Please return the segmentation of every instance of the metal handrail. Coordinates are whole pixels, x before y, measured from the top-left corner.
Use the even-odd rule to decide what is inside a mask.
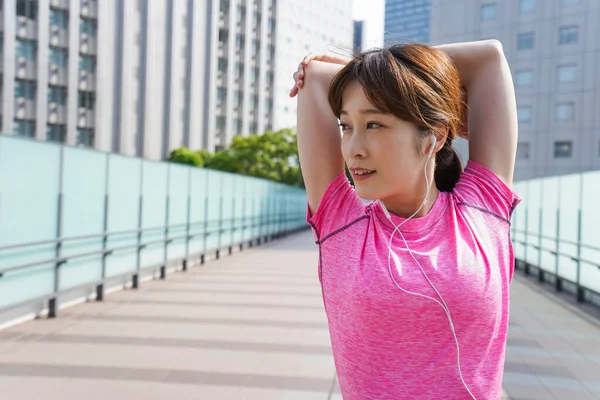
[[[593,250],[600,251],[600,247],[595,246],[583,243],[579,243],[575,241],[568,240],[554,237],[546,235],[542,235],[538,233],[530,232],[526,232],[528,231],[518,229],[514,229],[514,233],[519,233],[527,235],[534,235],[537,237],[548,240],[560,240],[561,243],[566,243],[568,244],[577,246],[578,245],[584,248]]]
[[[555,250],[544,247],[539,246],[531,243],[527,243],[524,241],[518,240],[514,240],[514,242],[518,243],[525,246],[530,246],[537,250],[545,251],[557,256],[561,256],[568,257],[575,262],[579,261],[591,265],[595,266],[600,269],[600,263],[587,260],[583,258],[573,256],[570,254],[555,251]]]
[[[0,252],[8,250],[12,250],[27,247],[63,243],[67,241],[77,241],[89,239],[102,238],[113,236],[132,234],[145,233],[153,231],[163,231],[167,229],[185,228],[189,225],[185,223],[183,224],[169,225],[130,230],[110,232],[106,232],[95,234],[84,235],[62,238],[56,238],[39,241],[29,242],[10,245],[0,247]],[[251,216],[253,217],[224,219],[222,220],[217,219],[205,221],[199,221],[189,224],[190,228],[194,226],[208,224],[206,225],[217,224],[227,222],[233,222],[240,220],[258,218],[264,218],[260,216]]]
[[[199,235],[197,234],[188,234],[175,237],[166,237],[166,238],[143,243],[93,251],[28,263],[8,268],[0,269],[0,279],[6,272],[12,272],[26,269],[46,264],[56,264],[57,267],[73,259],[97,255],[109,255],[116,251],[135,249],[140,250],[154,244],[168,244],[174,241],[183,239],[188,240]],[[90,235],[85,235],[62,239],[63,238],[55,239],[52,243],[63,245],[64,240],[81,240],[84,238],[106,238],[111,235],[121,235],[125,232],[134,233],[142,233],[161,229],[177,227],[187,227],[187,224],[180,224],[158,228],[154,227],[130,231],[122,231],[110,233]],[[262,220],[259,224],[244,225],[240,227],[221,228],[203,232],[205,237],[215,233],[231,232],[243,229],[264,225],[272,221],[285,222],[298,219],[289,217],[284,219],[268,216],[256,216],[250,218]],[[42,244],[46,244],[46,241],[40,241],[2,247],[0,251],[8,249],[22,248]],[[224,220],[203,221],[196,223],[190,224],[190,226],[194,225],[216,223],[227,221],[235,222],[235,221],[249,219],[241,217]]]

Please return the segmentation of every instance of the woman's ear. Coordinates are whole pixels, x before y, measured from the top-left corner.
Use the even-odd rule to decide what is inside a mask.
[[[436,143],[433,152],[436,153],[441,150],[444,146],[448,137],[449,131],[449,127],[442,124],[436,124],[434,128],[431,133],[436,137]],[[431,140],[426,150],[428,153],[431,145]]]

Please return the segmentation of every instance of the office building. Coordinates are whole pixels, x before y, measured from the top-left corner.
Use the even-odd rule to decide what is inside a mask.
[[[292,74],[297,69],[299,61],[309,52],[317,54],[324,53],[345,56],[351,56],[353,45],[353,32],[354,22],[352,14],[352,0],[277,0],[275,58],[274,75],[274,112],[273,129],[290,128],[295,129],[297,118],[296,108],[297,98],[290,99],[288,94],[293,84]]]
[[[516,92],[519,133],[515,179],[526,179],[600,169],[600,52],[600,2],[581,0],[501,0],[494,1],[466,0],[433,0],[431,15],[431,43],[435,44],[495,38],[501,42],[512,72]],[[460,140],[459,148],[464,158],[468,158],[467,143]]]
[[[212,144],[204,135],[204,85],[207,66],[205,61],[207,12],[208,7],[204,2],[182,1],[115,0],[111,1],[81,0],[4,0],[1,19],[2,43],[2,132],[90,147],[101,150],[154,159],[163,159],[171,149],[185,144],[195,148]]]
[[[352,48],[351,0],[341,0],[332,5],[326,0],[310,0],[299,5],[290,0],[172,0],[168,1],[132,0],[4,0],[0,12],[2,95],[0,114],[2,132],[61,142],[151,159],[165,159],[172,149],[182,146],[215,150],[227,146],[234,135],[246,135],[286,127],[295,127],[295,100],[288,98],[293,72],[302,56],[309,51],[320,52],[339,47]]]
[[[386,0],[385,5],[385,24],[384,41],[386,45],[391,45],[397,43],[429,43],[430,22],[431,0]],[[450,22],[446,21],[444,23],[448,24]]]
[[[354,23],[354,49],[359,51],[363,51],[364,30],[365,21],[361,20],[355,20]]]

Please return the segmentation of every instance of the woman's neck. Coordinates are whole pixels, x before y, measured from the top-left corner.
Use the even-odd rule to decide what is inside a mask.
[[[428,194],[426,203],[421,207],[424,195],[416,196],[413,198],[408,199],[404,196],[400,197],[396,199],[394,198],[382,200],[386,208],[390,213],[403,218],[410,218],[421,206],[420,210],[411,218],[418,218],[427,215],[435,203],[439,195],[439,191],[434,183],[433,183]]]

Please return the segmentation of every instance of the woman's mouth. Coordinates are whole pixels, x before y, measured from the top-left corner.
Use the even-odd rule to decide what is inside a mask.
[[[373,176],[376,172],[376,170],[372,170],[361,168],[350,168],[351,173],[354,180],[357,181],[363,181]]]

